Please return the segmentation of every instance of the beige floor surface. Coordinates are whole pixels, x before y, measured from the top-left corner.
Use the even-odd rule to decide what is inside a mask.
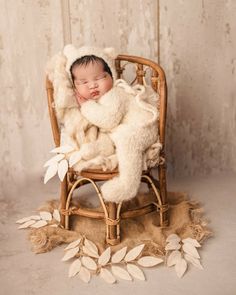
[[[17,230],[16,219],[33,214],[35,209],[45,201],[56,197],[58,192],[57,183],[53,182],[43,186],[41,178],[32,175],[31,185],[21,185],[10,192],[5,190],[0,200],[0,251],[0,295],[26,295],[31,294],[44,295],[105,294],[127,294],[131,292],[136,294],[165,295],[236,295],[236,180],[236,174],[223,174],[209,177],[193,177],[168,180],[169,190],[174,191],[185,191],[195,200],[202,202],[205,209],[205,216],[212,221],[210,225],[214,233],[214,237],[205,242],[204,246],[199,251],[202,258],[203,270],[191,267],[182,279],[177,278],[174,270],[163,266],[145,271],[147,282],[137,281],[131,282],[121,281],[114,285],[108,285],[95,276],[88,285],[82,282],[76,277],[70,280],[67,276],[69,264],[60,261],[63,255],[63,246],[45,254],[36,255],[30,251],[30,245],[26,238],[28,230]]]

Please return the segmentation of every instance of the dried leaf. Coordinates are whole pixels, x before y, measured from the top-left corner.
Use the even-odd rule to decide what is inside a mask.
[[[111,259],[112,264],[113,263],[117,263],[121,262],[121,261],[125,256],[127,249],[127,247],[123,247],[123,248],[114,253]]]
[[[49,152],[52,153],[60,153],[65,154],[73,151],[74,149],[74,148],[68,145],[64,145],[66,146],[61,146],[54,149]]]
[[[85,267],[81,266],[80,270],[78,274],[79,274],[80,279],[86,283],[90,283],[89,282],[91,278],[91,275],[89,271],[89,269],[88,271]]]
[[[143,280],[144,282],[145,278],[143,271],[137,266],[133,264],[127,264],[127,269],[130,274],[135,278],[140,279],[138,280]]]
[[[47,221],[45,220],[40,220],[30,226],[33,228],[40,228],[46,225],[47,225]]]
[[[79,249],[78,245],[77,247],[71,249],[66,252],[62,259],[62,261],[67,261],[72,258],[78,253]]]
[[[88,269],[90,270],[94,270],[94,272],[97,268],[97,265],[93,259],[89,257],[82,257],[81,261],[84,266]]]
[[[173,251],[168,257],[167,262],[167,266],[170,267],[176,264],[179,259],[181,259],[181,252],[176,250],[177,251]]]
[[[171,250],[179,250],[181,248],[181,244],[180,246],[179,242],[175,241],[172,241],[166,244],[168,245],[165,246],[165,250],[168,250],[166,251]]]
[[[82,159],[81,152],[79,151],[75,151],[77,152],[72,153],[69,159],[69,166],[71,167],[81,160]]]
[[[60,214],[59,210],[58,209],[54,209],[53,213],[53,217],[56,221],[60,222],[61,221]]]
[[[189,243],[195,247],[201,247],[201,246],[197,240],[195,239],[189,238],[185,238],[187,239],[183,239],[182,241],[185,245],[185,243]]]
[[[80,244],[81,238],[78,239],[70,243],[64,250],[68,250],[72,249],[76,247]]]
[[[192,256],[188,254],[184,254],[184,258],[193,265],[198,268],[202,270],[203,268],[203,267],[200,262],[199,259]]]
[[[53,162],[48,168],[45,174],[44,179],[44,183],[45,185],[48,181],[49,180],[56,175],[58,168],[58,164],[57,162]]]
[[[58,167],[58,175],[60,180],[63,181],[64,178],[68,170],[68,164],[67,160],[63,159],[65,160],[61,160],[63,161],[59,162]]]
[[[132,261],[138,257],[142,251],[145,245],[146,244],[142,244],[140,245],[135,247],[129,251],[126,255],[124,259],[127,263],[128,262]]]
[[[177,274],[177,275],[180,279],[184,274],[187,269],[187,261],[186,263],[185,259],[181,258],[175,265],[175,270]]]
[[[25,217],[20,219],[16,221],[16,223],[21,224],[26,222],[30,220],[31,220],[30,215],[29,217]]]
[[[136,262],[140,265],[144,267],[152,267],[163,262],[163,259],[156,257],[149,256],[146,256],[142,257]]]
[[[109,246],[100,256],[98,260],[98,264],[102,266],[106,265],[109,261],[111,256],[111,249]]]
[[[98,253],[97,253],[93,251],[89,248],[85,246],[83,246],[83,250],[84,254],[86,254],[91,257],[98,258],[99,257]]]
[[[118,266],[112,266],[112,268],[111,269],[113,274],[118,277],[122,279],[131,281],[132,279],[132,278],[128,272],[124,269]]]
[[[39,220],[42,218],[38,215],[33,215],[29,217],[31,220]]]
[[[69,272],[68,276],[71,277],[75,276],[80,270],[81,268],[81,263],[80,259],[77,259],[70,265]]]
[[[41,218],[41,217],[37,215],[34,215],[26,217],[20,219],[16,221],[16,223],[21,224],[26,222],[30,220],[40,220]]]
[[[98,254],[98,249],[95,243],[90,240],[86,239],[85,239],[84,243],[85,247],[89,249],[91,251],[97,254]]]
[[[116,282],[116,279],[110,271],[104,268],[101,268],[100,273],[100,277],[106,281],[108,283],[112,284]]]
[[[182,248],[184,252],[196,258],[200,258],[199,254],[197,250],[193,245],[189,243],[184,243],[186,244],[183,244]]]
[[[171,234],[167,237],[166,241],[167,243],[170,242],[174,241],[178,243],[178,241],[179,243],[181,239],[180,238],[177,234]]]
[[[116,252],[117,253],[114,253],[111,259],[112,264],[113,263],[117,263],[121,262],[125,255],[127,250],[127,246],[125,247],[124,247]]]
[[[39,213],[42,220],[51,221],[52,219],[52,214],[50,212],[46,211],[40,211]]]
[[[22,229],[27,228],[34,224],[36,221],[34,220],[29,220],[19,226],[18,229]]]
[[[65,155],[63,154],[60,154],[56,155],[49,160],[44,164],[44,167],[50,166],[52,163],[61,161],[61,160],[65,158]]]

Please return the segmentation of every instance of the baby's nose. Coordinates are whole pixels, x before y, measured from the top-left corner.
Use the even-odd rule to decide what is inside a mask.
[[[92,81],[92,83],[91,81],[89,87],[92,89],[98,87],[98,85],[96,81]]]

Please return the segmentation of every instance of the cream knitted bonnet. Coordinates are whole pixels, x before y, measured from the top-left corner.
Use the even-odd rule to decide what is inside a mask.
[[[78,48],[74,47],[74,45],[70,44],[69,44],[64,47],[63,53],[67,59],[66,66],[66,70],[71,80],[71,76],[70,69],[73,63],[78,59],[84,56],[91,55],[93,55],[103,59],[106,62],[110,69],[112,73],[113,79],[116,80],[115,57],[116,59],[117,55],[115,52],[114,48],[107,48],[103,49],[95,47],[88,47],[86,46]]]

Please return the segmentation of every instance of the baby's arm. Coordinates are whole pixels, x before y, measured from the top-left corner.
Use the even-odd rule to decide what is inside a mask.
[[[81,107],[81,112],[84,117],[91,123],[98,127],[106,130],[110,130],[118,125],[123,117],[125,113],[126,105],[125,107],[124,90],[117,88],[113,88],[97,101],[89,100],[83,103]]]

